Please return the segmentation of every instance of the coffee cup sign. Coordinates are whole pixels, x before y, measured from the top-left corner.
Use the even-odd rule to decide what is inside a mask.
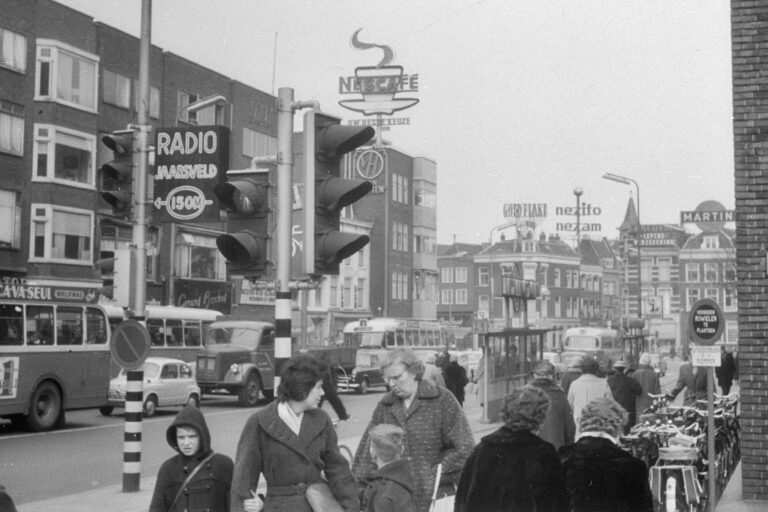
[[[693,304],[689,313],[689,331],[697,343],[704,345],[713,345],[721,336],[724,329],[724,322],[722,310],[718,304],[710,299],[701,299]]]

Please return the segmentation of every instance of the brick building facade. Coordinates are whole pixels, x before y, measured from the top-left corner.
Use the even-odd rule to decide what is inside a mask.
[[[731,0],[733,120],[735,169],[736,245],[739,336],[739,381],[741,388],[742,467],[742,497],[749,500],[768,500],[768,417],[764,414],[768,400],[768,352],[766,348],[766,330],[768,326],[768,296],[765,291],[768,284],[766,264],[766,240],[768,236],[768,170],[766,166],[768,149],[768,76],[764,73],[768,65],[768,47],[765,42],[768,35],[768,3],[752,0]]]

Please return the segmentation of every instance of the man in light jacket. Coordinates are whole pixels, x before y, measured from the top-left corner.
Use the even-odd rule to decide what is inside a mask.
[[[612,398],[612,393],[609,385],[606,379],[598,376],[599,368],[599,363],[594,357],[587,355],[582,358],[580,366],[582,373],[581,377],[577,378],[570,386],[568,393],[568,401],[572,409],[576,428],[576,435],[579,433],[578,427],[582,410],[588,403],[597,398],[603,397]]]

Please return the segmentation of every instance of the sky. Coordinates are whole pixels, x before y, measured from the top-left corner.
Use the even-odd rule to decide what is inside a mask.
[[[681,211],[693,210],[706,199],[734,209],[734,179],[729,2],[692,0],[315,0],[154,0],[152,7],[152,44],[273,95],[282,87],[293,88],[295,101],[318,100],[323,111],[349,121],[363,116],[340,106],[338,101],[355,97],[339,94],[339,78],[353,75],[356,67],[378,65],[385,53],[379,48],[360,49],[351,44],[357,29],[360,42],[388,46],[395,54],[390,64],[401,65],[406,75],[418,75],[418,91],[398,96],[420,99],[416,105],[393,115],[410,122],[382,133],[395,149],[437,162],[438,243],[483,243],[499,235],[495,228],[513,219],[503,216],[506,203],[547,203],[547,216],[537,228],[549,234],[576,217],[556,214],[557,208],[576,207],[575,188],[581,188],[583,235],[615,237],[635,187],[601,179],[608,172],[636,180],[640,194],[640,212],[642,224],[678,224]],[[141,0],[58,0],[68,6],[139,37]],[[574,232],[561,231],[563,239],[574,241]],[[300,130],[301,114],[295,115],[296,130]]]

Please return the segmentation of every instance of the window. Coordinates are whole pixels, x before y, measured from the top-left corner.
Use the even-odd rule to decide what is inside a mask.
[[[455,290],[455,296],[456,304],[466,305],[468,302],[468,292],[466,288],[460,288]]]
[[[716,263],[704,263],[704,282],[714,283],[718,282],[718,267]]]
[[[130,79],[117,73],[108,70],[104,70],[103,75],[103,101],[126,109],[130,107],[131,91],[131,83]]]
[[[177,96],[177,108],[179,121],[190,124],[197,125],[221,125],[224,123],[223,108],[222,104],[216,104],[191,112],[186,107],[202,98],[197,95],[178,90]],[[263,155],[254,155],[257,156],[265,156]]]
[[[707,299],[714,300],[712,301],[718,302],[718,289],[716,288],[706,288],[704,292],[704,297]]]
[[[8,153],[21,156],[24,150],[24,121],[25,111],[24,106],[4,100],[0,99],[0,152]]]
[[[433,231],[429,233],[414,233],[413,242],[414,240],[414,252],[421,254],[432,255],[436,255],[436,239]],[[414,231],[420,228],[414,227]]]
[[[557,317],[561,317],[561,297],[556,295],[553,299],[554,303],[554,316]]]
[[[489,296],[487,295],[479,295],[478,298],[478,311],[488,311],[489,309]]]
[[[561,287],[561,272],[559,268],[555,268],[553,271],[553,287]]]
[[[699,300],[700,296],[700,290],[693,288],[688,288],[686,296],[686,300],[687,310],[690,311],[694,303]]]
[[[351,300],[352,286],[352,279],[349,277],[345,277],[343,283],[341,299],[341,304],[339,305],[343,308],[350,308],[352,304]]]
[[[392,227],[393,232],[392,235],[393,250],[397,251],[408,252],[408,244],[409,232],[408,225],[400,222],[393,222]]]
[[[732,312],[737,310],[737,305],[735,289],[729,288],[724,288],[724,311]]]
[[[489,275],[489,271],[488,267],[478,267],[478,284],[481,286],[489,286],[490,282]]]
[[[458,283],[466,283],[467,281],[467,267],[456,267],[455,270],[455,282]]]
[[[177,109],[179,121],[196,124],[197,120],[197,112],[189,112],[186,108],[188,105],[198,100],[199,96],[182,91],[177,91]]]
[[[719,248],[719,235],[707,235],[703,237],[703,248],[708,249],[715,249]]]
[[[70,185],[94,188],[94,157],[96,140],[94,136],[89,134],[51,125],[35,124],[35,143],[33,155],[34,171],[32,181],[54,181]]]
[[[354,309],[361,309],[365,308],[365,287],[366,283],[365,279],[358,278],[356,284],[354,296]]]
[[[55,101],[71,106],[96,112],[97,71],[98,56],[90,54],[56,41],[46,40],[37,40],[37,48],[36,101]]]
[[[277,153],[277,141],[276,137],[270,136],[256,131],[246,127],[243,127],[243,143],[242,154],[250,157],[265,156],[272,155]]]
[[[453,268],[451,267],[445,267],[441,269],[441,282],[446,283],[452,283],[453,281]]]
[[[93,212],[84,210],[33,203],[31,207],[32,219],[30,236],[32,241],[30,249],[30,261],[49,261],[65,263],[72,263],[93,265],[92,250],[92,236],[94,223]]]
[[[668,257],[658,257],[657,262],[658,280],[662,282],[669,282],[671,279],[671,274],[672,258]]]
[[[441,304],[448,305],[452,304],[453,302],[453,290],[451,289],[445,289],[441,290]]]
[[[641,258],[641,280],[644,282],[651,282],[651,271],[653,263],[653,258]]]
[[[415,206],[436,209],[436,185],[433,183],[422,181],[414,182],[414,193],[415,195],[414,200]]]
[[[21,235],[21,217],[22,207],[20,194],[15,191],[0,189],[0,218],[4,220],[0,224],[0,248],[19,248]]]
[[[362,269],[366,267],[366,247],[363,247],[359,252],[358,250],[357,256],[358,258],[357,267]]]
[[[175,269],[176,275],[182,278],[195,279],[217,280],[222,281],[226,278],[226,262],[216,246],[216,238],[212,236],[182,232],[176,238],[176,254]]]
[[[23,35],[0,27],[0,66],[12,69],[23,73],[26,72],[27,40]]]
[[[396,173],[392,173],[392,200],[399,203],[408,204],[409,202],[408,196],[409,192],[409,187],[407,177]]]
[[[338,307],[338,277],[334,276],[331,276],[330,283],[330,307]]]
[[[686,263],[686,281],[691,282],[699,282],[699,263]]]

